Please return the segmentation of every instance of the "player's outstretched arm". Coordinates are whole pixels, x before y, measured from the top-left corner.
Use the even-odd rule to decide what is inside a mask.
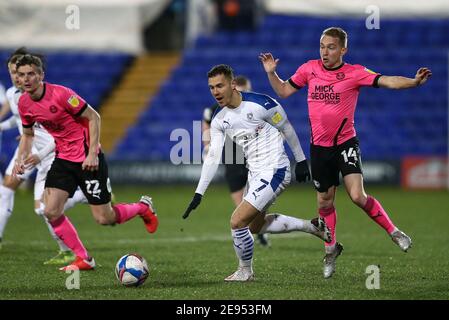
[[[413,88],[422,85],[431,77],[432,73],[430,69],[423,67],[419,69],[416,74],[414,78],[410,78],[399,76],[381,76],[378,81],[378,86],[391,89],[400,89]]]
[[[194,196],[191,202],[182,217],[185,219],[189,216],[190,212],[196,208],[200,204],[202,197],[206,191],[216,172],[218,168],[220,161],[225,137],[223,132],[217,128],[217,123],[213,120],[211,127],[211,138],[210,149],[206,156],[202,167],[201,176]]]
[[[202,195],[198,193],[195,193],[193,198],[185,212],[182,217],[185,219],[190,215],[191,211],[196,209],[199,205],[200,204],[202,199]]]
[[[284,98],[288,97],[297,91],[297,89],[292,87],[288,82],[283,80],[277,75],[276,70],[279,60],[280,59],[275,59],[271,53],[260,53],[259,58],[263,65],[264,69],[267,74],[270,83],[273,89],[279,97]]]

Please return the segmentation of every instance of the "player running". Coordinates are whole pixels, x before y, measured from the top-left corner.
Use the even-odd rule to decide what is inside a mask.
[[[366,212],[368,216],[386,231],[394,242],[405,252],[412,246],[411,238],[401,231],[395,226],[382,206],[374,197],[365,193],[363,181],[360,147],[354,126],[354,116],[359,90],[362,86],[381,87],[395,89],[413,88],[424,84],[431,75],[431,71],[426,68],[419,68],[414,79],[400,76],[385,76],[374,72],[360,65],[353,65],[343,62],[343,57],[347,51],[347,33],[340,28],[331,27],[323,31],[320,40],[320,53],[321,59],[308,61],[299,67],[294,75],[286,81],[279,78],[276,69],[279,59],[274,59],[271,53],[261,53],[260,58],[272,87],[281,98],[289,97],[303,87],[308,85],[308,109],[311,126],[311,161],[313,180],[317,193],[319,215],[324,218],[332,233],[332,242],[325,244],[324,277],[329,279],[335,271],[337,257],[341,254],[343,247],[341,243],[336,242],[336,228],[337,216],[334,204],[336,188],[339,184],[339,175],[341,171],[346,189],[352,201]]]
[[[249,169],[248,180],[243,201],[233,212],[230,223],[235,252],[239,260],[238,270],[226,278],[225,281],[249,281],[255,279],[252,266],[254,242],[252,233],[285,233],[293,231],[301,231],[313,234],[326,241],[331,241],[330,233],[323,219],[317,218],[310,221],[279,214],[265,214],[268,208],[284,190],[290,182],[290,164],[283,145],[283,135],[293,152],[296,162],[296,178],[300,183],[311,179],[306,160],[298,138],[283,109],[276,101],[266,95],[236,91],[232,67],[225,65],[219,65],[212,68],[208,74],[209,90],[221,108],[213,118],[211,125],[211,138],[209,151],[204,161],[200,180],[192,200],[182,218],[187,218],[192,210],[198,207],[206,190],[216,171],[220,162],[222,150],[226,135],[243,148]]]
[[[79,186],[87,199],[94,217],[99,224],[106,225],[111,225],[124,223],[137,215],[141,216],[148,232],[152,233],[156,231],[158,226],[158,219],[154,211],[150,197],[144,196],[136,203],[111,205],[111,188],[106,161],[100,147],[100,116],[86,101],[69,88],[44,82],[44,74],[41,61],[38,57],[27,54],[19,59],[16,65],[21,85],[24,92],[19,100],[19,113],[21,117],[23,126],[23,134],[20,141],[18,154],[13,174],[23,174],[25,170],[25,164],[23,160],[30,154],[34,135],[33,127],[36,122],[40,123],[54,138],[56,145],[56,157],[49,170],[45,184],[44,198],[45,206],[44,212],[55,232],[76,255],[75,262],[59,270],[92,270],[95,266],[95,262],[79,238],[76,229],[64,214],[64,204]]]
[[[0,246],[8,220],[13,212],[15,192],[22,182],[29,178],[36,169],[37,171],[34,187],[35,212],[43,218],[54,240],[57,242],[60,249],[56,256],[44,262],[44,264],[62,264],[72,262],[75,258],[74,254],[61,240],[54,232],[53,229],[43,214],[44,209],[43,198],[44,185],[47,174],[55,155],[54,151],[55,145],[53,137],[37,122],[34,126],[35,137],[32,148],[32,153],[24,160],[27,167],[24,174],[19,176],[13,177],[12,172],[17,157],[18,147],[6,170],[5,178],[0,188]],[[19,48],[10,57],[7,62],[8,69],[13,86],[8,89],[6,94],[8,103],[8,107],[12,113],[11,117],[0,123],[0,131],[8,130],[17,127],[22,135],[22,125],[18,111],[17,102],[22,92],[16,70],[16,63],[19,58],[28,53],[25,48]],[[73,197],[69,198],[64,206],[64,210],[70,209],[77,203],[86,203],[87,201],[80,189],[76,191]]]
[[[226,137],[224,146],[225,150],[224,154],[225,162],[225,179],[231,193],[231,197],[236,207],[240,204],[243,198],[245,185],[247,184],[248,171],[242,148]],[[202,128],[204,148],[204,154],[207,154],[210,143],[210,127],[213,115],[215,114],[220,107],[218,103],[216,103],[210,107],[204,109],[202,123]],[[240,75],[235,77],[236,90],[246,92],[252,91],[251,83],[249,79],[244,76]],[[265,247],[269,247],[270,245],[267,234],[257,234],[257,238],[260,244]],[[230,149],[232,153],[232,162],[229,162],[227,154]]]

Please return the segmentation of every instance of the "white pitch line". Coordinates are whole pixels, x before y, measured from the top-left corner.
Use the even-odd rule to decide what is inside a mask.
[[[137,239],[97,240],[90,240],[84,241],[90,245],[95,244],[102,244],[106,243],[111,244],[135,244],[158,243],[185,243],[214,241],[217,242],[232,242],[231,236],[227,234],[223,234],[219,235],[208,235],[195,237],[195,236],[178,237],[170,238],[147,238]],[[21,241],[3,241],[4,245],[14,245],[21,244],[19,245],[43,246],[48,245],[51,241],[34,240],[34,241],[27,242],[25,243]],[[292,232],[294,233],[282,234],[270,234],[270,237],[275,238],[295,238],[308,237],[312,235],[301,232]]]

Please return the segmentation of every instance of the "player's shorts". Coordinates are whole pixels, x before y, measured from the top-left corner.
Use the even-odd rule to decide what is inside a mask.
[[[315,145],[311,145],[310,151],[311,155],[311,165],[313,181],[315,187],[318,192],[326,192],[332,186],[336,186],[340,185],[339,178],[340,171],[343,177],[349,174],[357,173],[358,174],[363,174],[362,168],[361,153],[359,145],[359,141],[357,137],[353,137],[340,145],[331,147],[324,147]]]
[[[35,170],[37,170],[37,173],[34,185],[34,199],[39,201],[42,197],[43,192],[46,178],[51,166],[54,159],[54,152],[51,152],[44,158],[41,161],[37,166],[25,170],[24,174],[17,176],[23,181],[28,179],[32,175]],[[18,152],[18,148],[16,148],[14,155],[9,164],[6,170],[6,175],[11,175],[16,161]],[[31,153],[35,154],[38,152],[34,147]]]
[[[245,164],[226,164],[225,167],[225,178],[231,193],[236,192],[244,188],[247,182],[248,178],[248,169],[247,169]]]
[[[291,177],[290,166],[285,167],[274,170],[270,170],[259,172],[249,172],[247,186],[246,184],[244,199],[261,212],[265,212],[268,208],[285,189],[290,183]]]
[[[99,161],[99,168],[95,171],[82,170],[82,163],[74,162],[57,158],[56,157],[49,172],[48,173],[45,188],[56,188],[69,192],[69,197],[73,197],[74,194],[78,186],[79,186],[86,197],[90,205],[99,205],[109,203],[111,200],[111,187],[108,175],[108,169],[103,152],[98,155]]]

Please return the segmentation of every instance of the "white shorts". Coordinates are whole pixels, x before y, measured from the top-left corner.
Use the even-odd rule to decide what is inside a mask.
[[[248,180],[245,190],[244,199],[261,212],[265,212],[268,208],[285,189],[290,183],[291,179],[290,166],[285,167],[274,170],[270,170],[259,172],[248,172]]]
[[[41,161],[37,166],[32,168],[26,169],[24,174],[18,176],[21,180],[25,180],[29,178],[34,171],[37,170],[37,173],[34,186],[34,199],[37,200],[41,199],[44,190],[46,177],[49,170],[54,159],[54,152],[52,152],[43,159]],[[11,175],[14,167],[16,158],[17,158],[18,148],[16,148],[13,158],[10,161],[5,173],[7,175]],[[37,150],[33,148],[31,153],[36,154]]]

